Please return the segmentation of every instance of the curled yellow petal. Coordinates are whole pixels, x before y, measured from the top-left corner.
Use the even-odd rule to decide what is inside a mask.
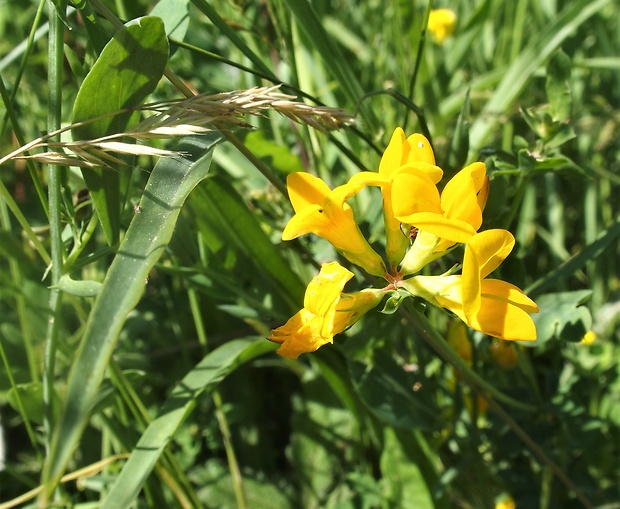
[[[388,177],[391,176],[403,165],[417,162],[435,166],[435,157],[430,143],[423,135],[416,133],[412,134],[407,138],[402,128],[397,127],[394,131],[390,141],[382,157],[379,167],[379,173]]]
[[[469,317],[468,325],[473,328],[494,337],[506,340],[533,341],[536,339],[536,329],[533,321],[529,315],[524,309],[494,295],[489,294],[482,296],[482,304],[479,311],[475,316]]]
[[[514,245],[514,237],[507,230],[491,230],[474,235],[466,245],[462,271],[462,275],[426,276],[417,276],[404,281],[401,285],[415,295],[419,295],[435,305],[450,310],[473,329],[504,340],[514,340],[531,341],[536,339],[536,331],[534,323],[529,314],[538,312],[538,306],[516,286],[501,280],[484,278],[491,272],[508,256]]]
[[[447,183],[442,192],[441,197],[441,207],[445,215],[450,218],[468,222],[477,231],[480,227],[482,223],[482,211],[484,207],[480,205],[479,198],[479,193],[488,182],[488,177],[486,177],[486,166],[482,163],[478,162],[470,165],[460,171]],[[484,203],[486,203],[486,196],[484,196]]]
[[[301,353],[312,352],[324,345],[333,342],[333,336],[341,332],[354,323],[364,314],[379,303],[384,294],[384,290],[365,290],[349,294],[341,293],[353,274],[336,262],[332,262],[323,265],[320,272],[308,285],[304,299],[304,308],[288,320],[286,324],[273,330],[271,335],[268,339],[281,345],[277,352],[284,357],[297,358]]]
[[[371,274],[381,276],[385,273],[385,267],[381,258],[368,243],[362,234],[356,222],[351,208],[345,201],[353,196],[363,188],[363,184],[346,184],[331,190],[322,180],[305,173],[293,173],[286,179],[290,197],[296,213],[291,219],[285,228],[282,235],[282,240],[290,240],[309,233],[313,233],[327,240],[350,261],[358,265]]]

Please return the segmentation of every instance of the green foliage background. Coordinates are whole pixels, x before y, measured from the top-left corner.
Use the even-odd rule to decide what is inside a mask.
[[[620,233],[620,24],[614,0],[462,0],[433,5],[454,9],[458,19],[454,34],[441,45],[424,34],[426,1],[194,0],[12,1],[0,3],[1,155],[62,126],[142,103],[181,98],[184,90],[212,93],[276,84],[306,102],[342,108],[357,116],[354,126],[323,132],[268,110],[225,137],[218,131],[173,142],[151,139],[150,145],[180,150],[174,158],[128,157],[113,169],[76,169],[10,157],[0,164],[0,452],[0,508],[17,506],[17,497],[40,485],[39,506],[57,503],[70,507],[423,508],[492,508],[509,495],[520,508],[620,507],[619,237]],[[391,315],[372,312],[334,343],[295,362],[281,358],[264,338],[303,305],[303,289],[322,262],[337,259],[331,245],[311,235],[285,244],[279,237],[293,209],[280,191],[288,173],[308,170],[335,187],[363,168],[374,170],[395,126],[431,137],[438,162],[448,178],[474,159],[486,162],[492,185],[482,228],[506,228],[514,232],[518,245],[498,275],[524,289],[540,306],[536,344],[501,345],[471,331],[472,365],[469,370],[445,339],[452,317],[421,304]],[[368,239],[379,245],[384,233],[377,189],[361,192],[352,204]],[[93,122],[73,132],[74,140],[121,132],[138,120],[130,113]],[[597,335],[592,345],[578,343],[589,330]],[[439,273],[458,261],[457,256],[432,269]],[[120,22],[134,21],[119,33]]]

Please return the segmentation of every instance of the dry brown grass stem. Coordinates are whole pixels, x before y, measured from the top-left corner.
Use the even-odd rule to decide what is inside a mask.
[[[212,130],[208,125],[225,125],[241,127],[251,127],[244,119],[246,115],[264,115],[266,111],[273,110],[296,122],[306,124],[318,130],[335,129],[354,123],[354,118],[343,109],[309,105],[298,101],[296,97],[279,92],[279,86],[253,88],[248,90],[220,93],[212,95],[201,94],[189,98],[148,104],[132,109],[146,112],[146,118],[127,131],[95,139],[66,142],[49,142],[49,138],[102,118],[76,123],[32,141],[0,159],[0,165],[14,158],[30,158],[42,163],[76,166],[85,168],[94,167],[110,167],[124,163],[117,155],[129,154],[162,157],[173,155],[177,152],[152,147],[143,143],[135,144],[137,140],[168,138],[200,134]],[[38,149],[46,149],[46,152],[31,153]],[[111,114],[116,115],[129,110],[123,110]]]

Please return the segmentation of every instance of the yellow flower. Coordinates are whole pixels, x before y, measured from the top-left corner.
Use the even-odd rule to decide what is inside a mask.
[[[496,500],[495,509],[515,509],[516,505],[513,499],[510,495],[506,494],[505,494],[501,496]]]
[[[517,287],[504,281],[495,279],[484,279],[508,256],[514,245],[514,238],[511,233],[505,230],[489,230],[472,236],[466,246],[461,275],[425,276],[417,276],[403,281],[401,285],[415,295],[419,295],[435,305],[445,308],[453,312],[470,327],[491,336],[506,340],[532,341],[536,339],[536,331],[535,326],[529,314],[538,312],[538,306]]]
[[[322,180],[307,173],[300,172],[291,174],[287,177],[287,185],[291,202],[296,213],[290,220],[282,234],[282,240],[290,240],[308,233],[313,233],[329,241],[346,258],[353,263],[361,267],[370,274],[382,277],[386,272],[382,258],[373,250],[360,231],[355,221],[353,211],[346,201],[362,189],[363,185],[346,184],[331,190]]]
[[[420,230],[412,247],[401,264],[401,274],[411,274],[417,272],[429,262],[443,255],[457,243],[465,243],[475,234],[482,224],[482,214],[488,195],[488,178],[486,174],[486,165],[477,161],[458,172],[446,185],[440,195],[437,189],[421,179],[420,175],[406,170],[398,172],[394,179],[392,198],[394,214],[397,220],[416,227]]]
[[[453,33],[456,22],[456,14],[451,9],[447,9],[435,9],[431,10],[427,28],[430,33],[432,33],[438,43],[442,44],[447,37]]]
[[[401,229],[401,221],[395,218],[392,203],[393,188],[392,184],[394,177],[401,171],[408,171],[419,177],[424,185],[431,188],[440,180],[443,174],[442,170],[435,165],[435,157],[429,141],[422,134],[412,134],[407,138],[402,128],[398,127],[394,132],[380,162],[378,172],[362,172],[352,177],[348,184],[368,186],[380,186],[383,197],[383,208],[386,233],[386,255],[391,266],[395,268],[400,264],[409,244],[409,239],[403,233]],[[412,193],[419,192],[420,196],[425,196],[425,190],[418,185],[418,189],[407,190]]]
[[[597,337],[597,334],[593,331],[591,330],[586,333],[578,344],[583,345],[589,345],[593,344]]]
[[[326,343],[333,343],[333,337],[355,323],[360,317],[379,303],[385,292],[383,290],[369,289],[349,294],[342,293],[345,284],[353,277],[353,273],[341,266],[336,261],[323,265],[320,272],[309,284],[306,290],[304,300],[304,308],[288,320],[286,324],[273,330],[269,340],[282,345],[276,352],[285,357],[296,358],[302,353],[315,351]]]

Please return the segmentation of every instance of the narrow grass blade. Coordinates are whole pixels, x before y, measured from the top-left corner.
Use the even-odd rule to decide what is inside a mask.
[[[162,407],[157,418],[148,426],[102,504],[100,509],[113,509],[130,506],[139,492],[158,459],[178,429],[194,408],[196,398],[204,392],[213,390],[220,381],[240,365],[268,352],[273,351],[276,346],[260,338],[245,338],[231,341],[221,346],[208,355],[188,373],[174,389]]]
[[[485,142],[488,136],[500,121],[500,114],[504,113],[517,99],[523,91],[535,71],[566,38],[575,34],[578,27],[609,3],[609,0],[579,0],[571,4],[543,31],[525,48],[518,58],[509,68],[495,92],[471,127],[470,147],[474,150],[478,150]]]
[[[222,179],[216,177],[208,179],[205,184],[189,202],[201,230],[215,229],[225,244],[233,246],[248,259],[254,273],[272,287],[275,295],[282,299],[284,309],[295,312],[302,302],[305,289],[299,278],[291,269],[279,250],[274,246],[269,238],[263,231],[255,216],[248,209],[233,188]]]
[[[341,52],[327,32],[310,2],[306,0],[284,0],[285,4],[295,18],[305,36],[312,44],[317,54],[321,55],[326,66],[337,80],[344,93],[351,104],[357,104],[365,94],[364,90],[350,64],[343,56]],[[361,112],[370,126],[377,127],[380,123],[374,113],[366,103],[361,103],[360,108]]]
[[[160,257],[171,238],[180,209],[191,191],[206,176],[210,166],[213,148],[217,140],[209,137],[186,142],[179,147],[188,156],[163,159],[156,165],[144,191],[140,205],[141,213],[135,215],[111,265],[89,317],[82,342],[69,374],[66,395],[61,416],[54,434],[51,449],[44,468],[43,477],[45,488],[42,502],[46,503],[62,475],[87,423],[109,360],[128,313],[137,305],[143,293],[148,273]]]
[[[588,263],[593,261],[600,257],[609,247],[614,246],[620,236],[620,216],[618,216],[614,222],[604,231],[600,233],[596,240],[587,246],[578,253],[560,265],[554,270],[547,274],[525,289],[525,292],[532,297],[553,289],[557,287],[559,283],[576,272]]]

